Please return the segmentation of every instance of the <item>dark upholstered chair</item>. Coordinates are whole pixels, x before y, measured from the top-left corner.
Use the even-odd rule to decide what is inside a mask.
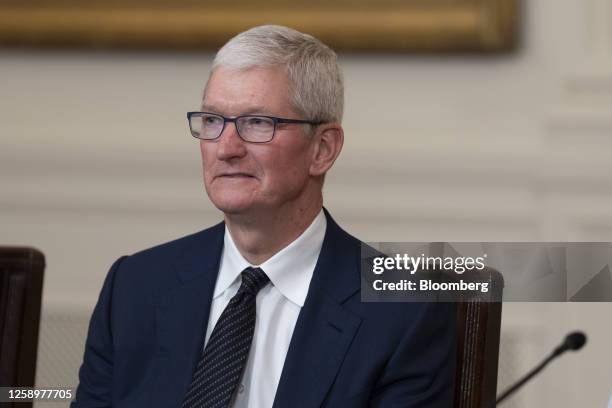
[[[44,265],[44,257],[41,252],[32,248],[16,247],[0,247],[0,387],[34,387],[38,339]],[[20,403],[13,405],[25,408],[32,404]],[[0,403],[2,407],[12,407],[7,403]]]
[[[458,303],[457,312],[458,345],[454,408],[486,408],[495,407],[499,352],[503,283],[503,278],[499,272],[491,268],[486,268],[481,272],[475,272],[482,276],[482,280],[490,282],[489,286],[493,290],[488,296],[497,301],[492,302],[477,298],[466,299],[462,302]]]

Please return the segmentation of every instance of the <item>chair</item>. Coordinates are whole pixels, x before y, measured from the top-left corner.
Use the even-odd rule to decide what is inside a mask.
[[[23,247],[0,247],[0,387],[34,387],[37,351],[43,277],[45,263],[43,254],[36,249]],[[20,403],[14,405],[21,407],[31,407],[31,403]],[[3,407],[9,407],[13,404],[0,404]]]
[[[503,277],[499,272],[491,268],[486,268],[480,272],[472,272],[480,275],[480,280],[488,281],[491,291],[489,301],[475,297],[469,299],[465,299],[457,305],[457,358],[454,408],[486,408],[495,407],[499,353],[503,284]]]

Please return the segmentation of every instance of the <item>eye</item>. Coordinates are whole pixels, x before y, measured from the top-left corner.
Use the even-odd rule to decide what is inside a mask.
[[[222,124],[224,120],[220,117],[212,115],[203,115],[202,118],[203,124],[206,126],[217,126]]]
[[[254,128],[268,128],[273,127],[273,123],[274,123],[272,119],[264,117],[258,117],[255,116],[246,118],[246,126]]]

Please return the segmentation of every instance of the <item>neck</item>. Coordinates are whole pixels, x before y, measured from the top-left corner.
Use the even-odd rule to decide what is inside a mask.
[[[250,263],[254,265],[260,265],[300,236],[308,227],[321,210],[322,206],[322,197],[307,205],[293,206],[289,208],[277,209],[273,212],[265,211],[247,215],[225,214],[225,221],[233,240],[242,256]]]

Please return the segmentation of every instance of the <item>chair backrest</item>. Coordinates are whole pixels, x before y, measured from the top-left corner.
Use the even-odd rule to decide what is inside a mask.
[[[21,247],[0,247],[0,387],[34,387],[38,338],[44,265],[44,255],[36,249]],[[29,405],[21,403],[20,407]]]
[[[475,297],[471,299],[465,299],[457,304],[457,359],[454,408],[486,408],[495,407],[498,367],[503,285],[502,275],[497,271],[491,268],[486,268],[481,272],[473,272],[481,275],[480,281],[487,281],[492,292],[487,295],[489,299],[485,300]],[[490,299],[496,300],[491,303]]]

